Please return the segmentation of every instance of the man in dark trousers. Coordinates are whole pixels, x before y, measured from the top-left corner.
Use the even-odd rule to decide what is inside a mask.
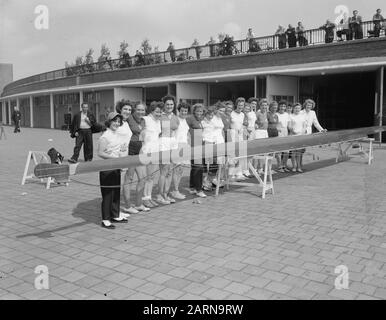
[[[21,116],[21,112],[20,112],[18,107],[16,105],[12,114],[12,121],[14,122],[15,126],[14,133],[20,132],[20,126]]]
[[[81,147],[83,144],[84,160],[87,161],[92,161],[93,155],[93,147],[92,132],[91,128],[95,125],[96,121],[95,117],[92,113],[88,111],[88,103],[82,103],[81,108],[82,111],[74,115],[70,128],[70,133],[72,138],[76,138],[75,146],[73,156],[68,161],[71,163],[77,163]]]

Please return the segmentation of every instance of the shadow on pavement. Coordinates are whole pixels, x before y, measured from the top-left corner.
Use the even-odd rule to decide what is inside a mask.
[[[73,209],[72,216],[76,218],[80,218],[84,220],[83,222],[79,222],[65,226],[39,232],[20,235],[16,236],[16,238],[36,237],[43,238],[47,238],[54,237],[53,233],[65,230],[83,226],[92,223],[97,224],[99,227],[101,217],[100,216],[100,204],[101,198],[97,198],[95,199],[78,203],[77,207]]]

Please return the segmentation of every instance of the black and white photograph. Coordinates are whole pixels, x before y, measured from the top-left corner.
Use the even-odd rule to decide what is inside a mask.
[[[224,317],[246,319],[265,300],[386,300],[386,68],[386,2],[379,0],[315,1],[253,0],[0,0],[0,300],[123,300],[131,306],[133,318]]]

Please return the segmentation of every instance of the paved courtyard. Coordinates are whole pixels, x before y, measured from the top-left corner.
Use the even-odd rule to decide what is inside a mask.
[[[67,158],[71,155],[74,142],[65,131],[22,128],[21,134],[13,134],[11,127],[5,127],[8,140],[0,140],[0,299],[386,299],[386,147],[375,146],[375,161],[370,167],[359,156],[335,165],[334,154],[330,148],[317,148],[312,151],[320,158],[307,155],[306,160],[306,172],[302,174],[274,174],[275,196],[269,195],[263,201],[257,194],[252,178],[245,185],[231,186],[231,190],[216,198],[211,196],[196,205],[191,198],[172,205],[154,209],[149,214],[131,215],[128,224],[119,224],[115,230],[107,230],[100,227],[100,191],[97,185],[97,174],[75,176],[69,187],[55,185],[48,191],[41,182],[32,181],[20,186],[28,150],[47,151],[52,145]],[[49,272],[49,289],[36,289],[34,285],[36,276],[35,267],[46,265]],[[345,265],[348,271],[348,289],[335,289],[335,281],[342,278],[342,270],[335,274],[335,267]]]

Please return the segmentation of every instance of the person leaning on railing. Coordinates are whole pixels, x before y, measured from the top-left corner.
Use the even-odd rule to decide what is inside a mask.
[[[277,30],[274,34],[278,36],[278,41],[279,49],[281,49],[286,48],[287,38],[285,31],[285,29],[280,25],[279,25]]]
[[[380,32],[383,27],[384,29],[383,22],[384,24],[384,19],[382,15],[381,14],[381,9],[377,9],[376,12],[377,13],[373,16],[374,30],[374,37],[378,37],[380,36]]]
[[[288,45],[289,48],[296,47],[296,41],[297,43],[296,35],[296,31],[294,27],[290,24],[289,23],[288,28],[285,33],[286,33],[287,37]]]
[[[337,27],[337,32],[338,41],[343,41],[342,35],[345,35],[347,41],[352,39],[351,31],[349,27],[349,19],[347,15],[347,13],[344,13],[342,18],[338,26]]]
[[[296,28],[297,40],[299,44],[299,46],[304,46],[308,45],[308,42],[304,35],[304,30],[305,32],[304,25],[303,27],[302,22],[299,21],[297,26]]]
[[[325,31],[325,43],[332,43],[334,39],[334,31],[335,27],[336,27],[334,23],[333,23],[329,20],[327,20],[325,24],[318,29],[326,30]]]
[[[362,24],[362,17],[358,15],[358,11],[356,10],[353,11],[353,16],[349,18],[349,24],[351,33],[353,37],[353,39],[362,39],[363,37],[363,32],[361,24]]]

